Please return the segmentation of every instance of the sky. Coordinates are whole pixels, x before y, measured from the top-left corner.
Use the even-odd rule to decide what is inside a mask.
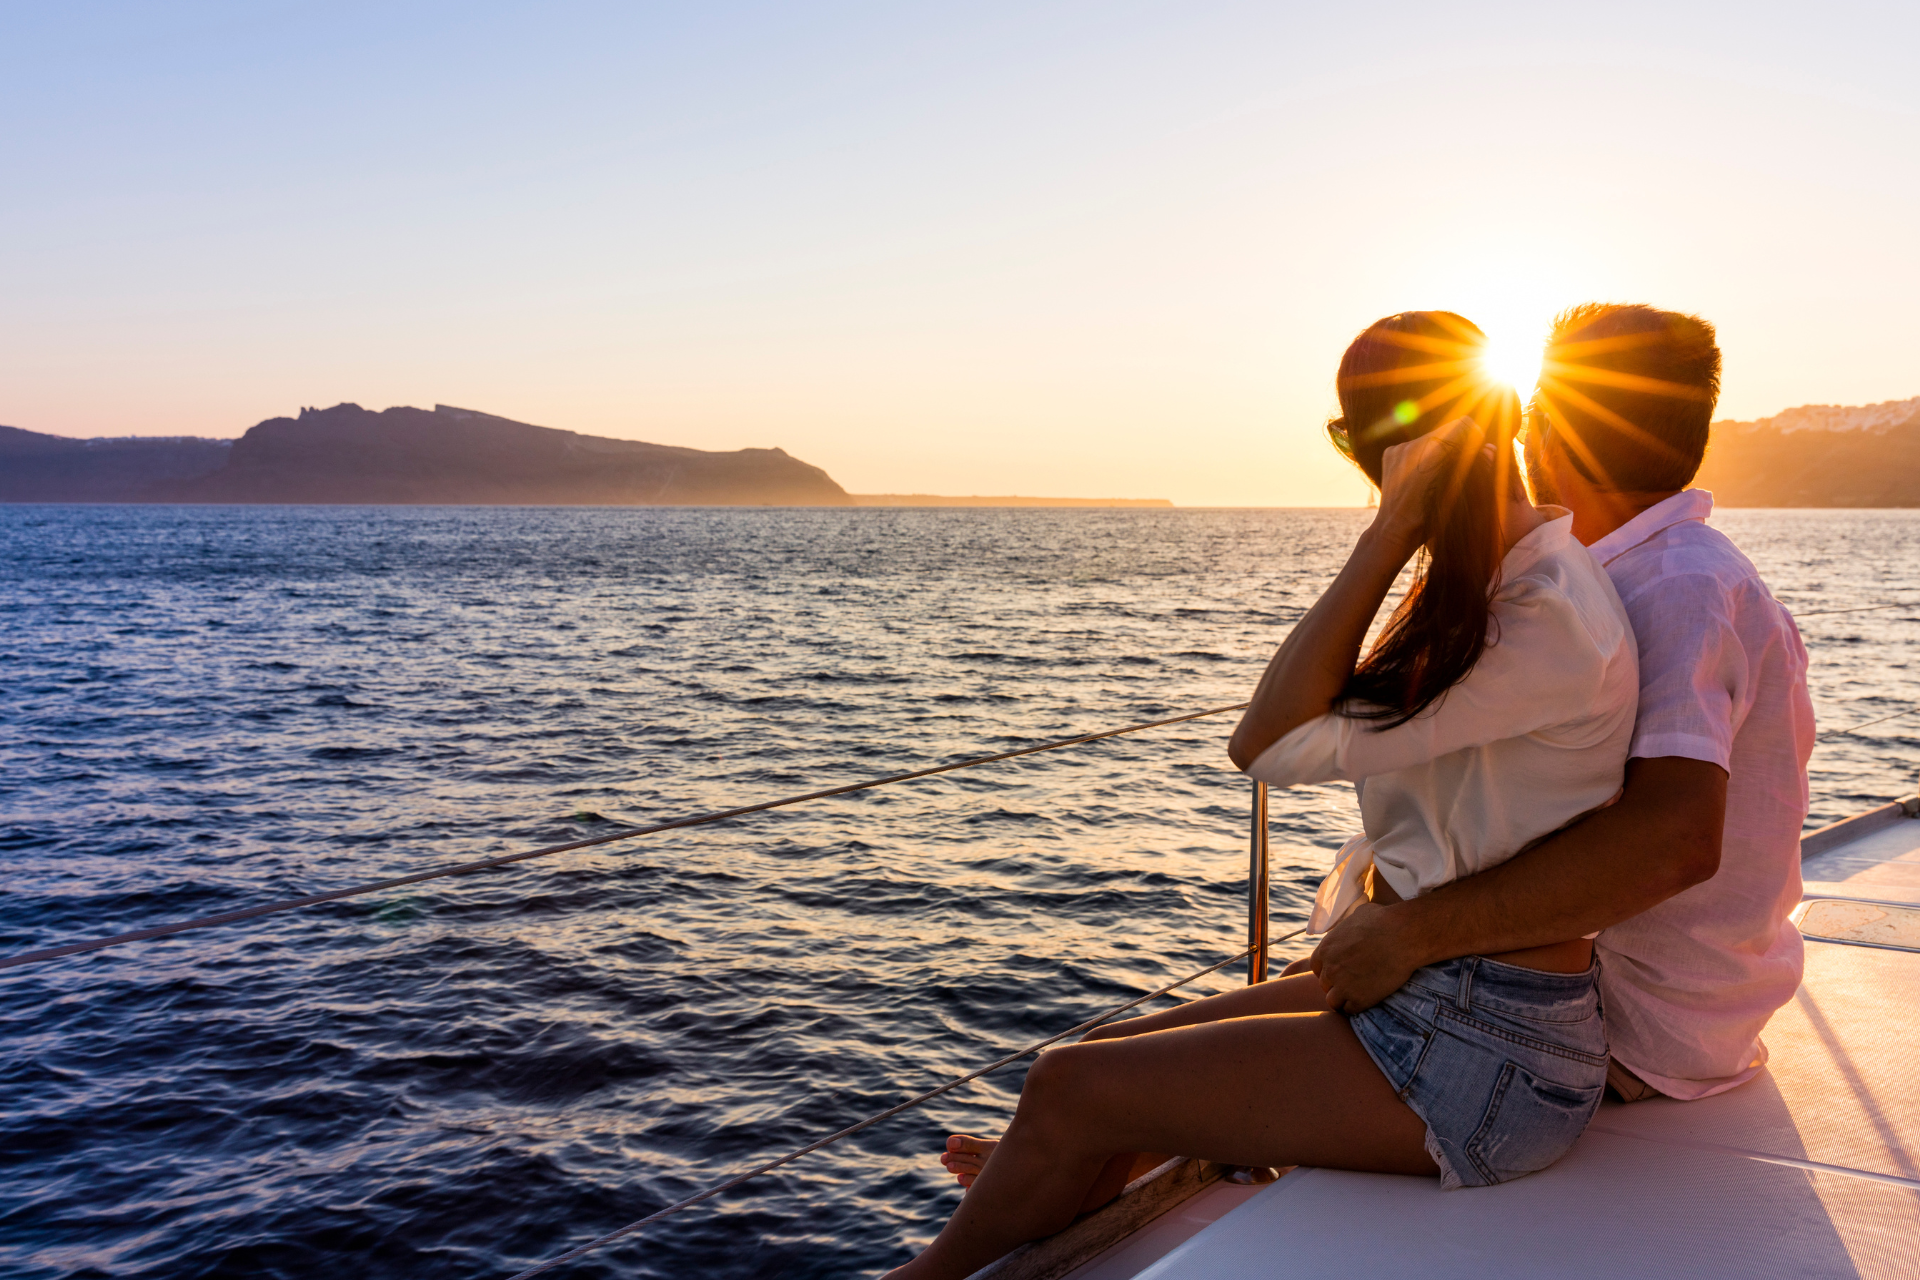
[[[1584,300],[1631,300],[1696,312],[1718,325],[1727,364],[1720,415],[1748,419],[1806,403],[1862,404],[1920,395],[1920,4],[1411,4],[1169,3],[496,3],[0,3],[0,424],[66,435],[238,435],[255,422],[312,405],[454,405],[575,431],[711,449],[780,445],[858,492],[1164,497],[1184,505],[1352,506],[1367,489],[1323,441],[1340,351],[1372,319],[1416,306],[1462,311],[1523,362],[1556,309]]]

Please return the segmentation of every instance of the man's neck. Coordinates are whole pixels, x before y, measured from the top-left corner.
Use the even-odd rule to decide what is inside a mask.
[[[1589,546],[1617,530],[1644,512],[1682,491],[1626,491],[1608,490],[1582,485],[1575,491],[1560,494],[1560,502],[1573,512],[1572,534],[1581,544]]]

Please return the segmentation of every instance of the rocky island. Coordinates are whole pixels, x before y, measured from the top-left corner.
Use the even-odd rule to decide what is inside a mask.
[[[849,495],[824,471],[774,448],[718,452],[583,435],[443,405],[427,410],[400,406],[376,413],[350,403],[259,422],[236,441],[189,439],[78,440],[0,427],[0,501],[111,501],[232,503],[851,506]]]

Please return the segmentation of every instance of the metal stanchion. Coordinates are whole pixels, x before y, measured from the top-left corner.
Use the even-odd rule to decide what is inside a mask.
[[[1252,948],[1249,964],[1248,985],[1263,982],[1267,976],[1269,931],[1269,876],[1268,787],[1264,782],[1253,783],[1248,894],[1248,945]]]
[[[1248,986],[1263,982],[1267,975],[1269,935],[1269,877],[1268,786],[1256,781],[1253,785],[1248,893],[1248,944],[1250,948]],[[1275,1181],[1280,1175],[1279,1171],[1268,1167],[1235,1165],[1228,1168],[1223,1180],[1240,1185],[1263,1185]]]

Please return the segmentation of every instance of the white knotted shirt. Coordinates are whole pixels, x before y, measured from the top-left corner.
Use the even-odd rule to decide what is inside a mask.
[[[1259,755],[1245,771],[1254,778],[1281,787],[1343,779],[1356,783],[1364,832],[1344,846],[1320,891],[1309,930],[1322,933],[1359,901],[1369,865],[1405,900],[1503,862],[1528,845],[1612,800],[1621,790],[1639,691],[1635,640],[1625,611],[1605,569],[1571,534],[1572,516],[1547,506],[1550,521],[1518,541],[1505,556],[1490,607],[1489,643],[1470,673],[1418,716],[1395,727],[1329,712],[1292,730]]]

